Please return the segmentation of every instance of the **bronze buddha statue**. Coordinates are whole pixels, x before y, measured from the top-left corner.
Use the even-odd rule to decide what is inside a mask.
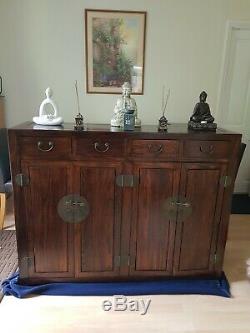
[[[211,114],[209,104],[206,102],[207,94],[205,91],[202,91],[199,98],[200,98],[200,102],[199,102],[195,105],[193,113],[188,124],[189,129],[202,130],[214,130],[217,128],[217,124],[214,123],[214,118]]]
[[[196,104],[194,109],[193,114],[190,118],[190,121],[199,122],[200,122],[204,121],[208,123],[212,123],[214,121],[214,117],[211,115],[210,108],[208,103],[206,103],[207,93],[204,91],[202,91],[200,95],[200,102]]]

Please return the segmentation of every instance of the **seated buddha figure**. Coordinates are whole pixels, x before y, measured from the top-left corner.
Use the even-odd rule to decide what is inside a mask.
[[[211,114],[210,112],[210,108],[208,103],[206,103],[207,94],[204,90],[200,95],[200,102],[196,104],[192,115],[190,118],[190,121],[192,121],[196,123],[206,122],[207,123],[212,123],[214,122],[214,118]]]
[[[135,115],[135,127],[139,127],[141,126],[141,122],[139,118],[137,116],[137,107],[135,99],[131,97],[132,88],[130,83],[129,82],[125,82],[122,87],[122,96],[118,98],[114,109],[114,115],[112,119],[111,120],[111,126],[116,127],[121,127],[123,123],[123,120],[125,109],[133,110]]]

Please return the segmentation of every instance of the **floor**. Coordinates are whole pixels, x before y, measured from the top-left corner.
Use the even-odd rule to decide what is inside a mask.
[[[167,295],[159,296],[129,297],[130,300],[152,299],[147,314],[143,315],[139,312],[123,311],[103,311],[102,306],[103,301],[107,299],[113,301],[113,297],[71,297],[39,296],[20,300],[9,296],[4,298],[0,306],[0,331],[7,333],[74,333],[97,332],[150,332],[213,333],[250,333],[250,282],[246,277],[246,268],[245,261],[250,255],[250,215],[232,215],[226,251],[224,269],[231,283],[233,298],[229,299],[213,296],[183,295],[175,296]],[[7,226],[13,226],[13,216],[10,212],[7,217]]]
[[[11,196],[7,199],[6,208],[6,213],[4,223],[4,229],[14,230],[15,228],[14,214],[13,209],[13,196]]]

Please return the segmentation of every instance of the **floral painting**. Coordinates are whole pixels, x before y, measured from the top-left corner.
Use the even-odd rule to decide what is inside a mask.
[[[86,49],[87,93],[120,93],[123,82],[131,82],[133,94],[143,94],[144,58],[145,38],[146,12],[128,12],[114,11],[86,10],[85,14],[86,26]]]

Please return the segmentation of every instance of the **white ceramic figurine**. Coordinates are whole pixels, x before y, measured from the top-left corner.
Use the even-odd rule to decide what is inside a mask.
[[[114,127],[123,127],[125,109],[133,110],[135,115],[135,127],[141,127],[141,120],[138,118],[137,113],[137,107],[135,99],[131,97],[132,89],[131,85],[129,82],[125,82],[122,87],[122,96],[118,98],[114,109],[114,115],[112,119],[111,120],[111,126]]]
[[[52,99],[53,92],[51,88],[47,88],[45,93],[46,97],[41,104],[39,110],[39,116],[33,117],[33,122],[34,122],[39,125],[47,125],[56,126],[61,125],[63,122],[63,118],[58,116],[58,111],[57,107],[55,103]],[[53,112],[48,114],[45,109],[45,105],[49,105],[53,108]]]

